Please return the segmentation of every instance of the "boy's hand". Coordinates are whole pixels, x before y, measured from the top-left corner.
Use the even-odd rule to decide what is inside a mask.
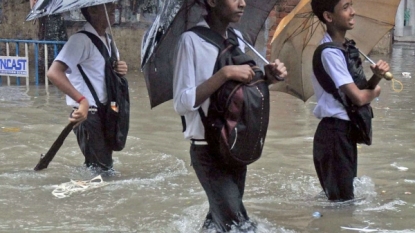
[[[243,83],[247,83],[251,82],[251,81],[255,75],[255,73],[252,68],[248,65],[229,65],[221,68],[221,71],[224,72],[224,76],[229,80],[233,80],[238,81]]]
[[[277,76],[281,78],[285,78],[287,75],[287,70],[284,64],[278,59],[277,59],[272,63],[268,63],[270,64],[265,65],[264,69],[265,71],[265,75],[266,79],[272,83],[274,83],[278,81],[275,77]]]
[[[116,61],[113,65],[113,67],[116,72],[121,75],[126,75],[128,71],[128,67],[125,61]]]
[[[380,78],[383,78],[386,72],[388,72],[390,68],[388,63],[382,60],[380,60],[375,64],[377,65],[371,65],[370,67],[373,73]]]
[[[75,123],[74,127],[78,126],[81,122],[86,120],[88,115],[89,108],[89,104],[87,100],[88,99],[83,99],[79,104],[79,106],[77,110],[73,111],[70,118],[69,119],[70,122],[76,122],[76,125]]]

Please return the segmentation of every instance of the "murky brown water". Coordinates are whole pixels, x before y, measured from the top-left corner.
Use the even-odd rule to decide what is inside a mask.
[[[103,178],[108,185],[59,199],[51,193],[57,185],[73,180],[88,180],[95,176],[82,167],[83,157],[76,143],[75,136],[71,133],[58,153],[47,169],[39,172],[33,171],[41,153],[45,153],[67,123],[67,119],[70,109],[66,107],[63,94],[51,85],[46,91],[44,87],[0,86],[0,207],[0,232],[128,232],[187,233],[198,232],[208,208],[207,199],[189,163],[189,143],[182,138],[180,117],[173,111],[171,101],[150,110],[145,82],[140,72],[131,72],[129,76],[132,102],[131,127],[126,148],[121,152],[114,153],[116,176]],[[305,103],[284,93],[272,92],[271,120],[262,159],[249,166],[246,191],[244,201],[250,217],[259,223],[258,232],[354,232],[343,228],[365,228],[359,232],[415,232],[414,218],[415,214],[415,97],[413,93],[415,77],[406,79],[401,73],[405,71],[415,74],[415,45],[395,45],[391,57],[373,56],[375,60],[379,58],[389,60],[395,77],[403,83],[404,89],[399,93],[393,92],[389,82],[382,81],[382,93],[379,99],[373,102],[375,117],[373,122],[374,132],[373,146],[359,146],[359,161],[358,174],[362,183],[355,189],[361,200],[353,204],[332,204],[317,195],[321,191],[314,169],[312,159],[312,140],[318,121],[311,113],[315,103],[313,97]],[[312,215],[318,210],[323,216],[315,219]]]

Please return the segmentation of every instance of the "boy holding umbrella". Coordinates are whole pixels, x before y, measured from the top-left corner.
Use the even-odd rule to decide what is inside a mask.
[[[107,90],[105,80],[105,60],[101,53],[88,36],[82,33],[74,33],[69,39],[60,52],[51,66],[47,74],[50,81],[58,88],[67,95],[67,105],[74,107],[69,120],[75,123],[74,131],[77,137],[79,146],[85,158],[85,165],[90,168],[97,168],[106,171],[113,170],[112,150],[106,142],[102,125],[105,124],[97,112],[98,103],[96,103],[92,94],[80,71],[77,66],[80,65],[91,83],[101,103],[107,103]],[[115,22],[115,3],[107,3],[88,7],[80,9],[87,22],[82,30],[93,34],[101,39],[110,55],[111,53],[111,39],[105,30]],[[117,61],[113,68],[119,75],[126,75],[128,70],[127,64],[123,61]],[[108,12],[109,23],[105,17]]]
[[[200,107],[206,116],[210,100],[210,96],[226,82],[232,80],[244,83],[249,83],[255,74],[252,68],[248,65],[225,65],[212,75],[218,55],[218,48],[204,40],[191,30],[182,34],[176,50],[176,56],[173,87],[174,108],[176,112],[185,118],[186,125],[184,133],[185,138],[191,141],[190,152],[192,165],[200,182],[206,193],[209,203],[209,210],[203,228],[217,232],[227,232],[234,228],[238,229],[238,232],[252,232],[256,226],[250,221],[242,201],[245,185],[247,165],[235,167],[224,165],[218,155],[210,153],[209,146],[205,140],[205,130],[198,111]],[[227,31],[230,23],[235,23],[239,21],[243,14],[246,4],[244,0],[205,0],[207,16],[196,25],[209,28],[226,39],[228,35]],[[266,76],[268,80],[273,80],[275,74],[283,78],[287,75],[285,65],[278,60],[276,60],[265,67]],[[244,43],[239,40],[239,48],[244,52]],[[240,36],[240,31],[234,31]]]
[[[355,80],[366,80],[361,65],[361,61],[357,54],[354,58],[346,57],[340,48],[327,48],[322,50],[320,58],[316,54],[313,63],[313,70],[312,81],[315,93],[317,104],[313,112],[315,116],[321,120],[318,126],[314,137],[313,154],[315,168],[322,188],[329,200],[336,201],[346,201],[354,198],[353,189],[353,181],[357,174],[357,142],[352,133],[352,124],[343,102],[349,101],[352,105],[361,106],[366,105],[379,96],[381,88],[377,85],[389,68],[389,64],[384,61],[380,60],[375,65],[371,65],[373,76],[367,82],[366,89],[361,89],[356,85]],[[353,29],[355,22],[354,18],[355,14],[352,0],[311,0],[312,12],[326,25],[327,29],[321,44],[332,42],[338,44],[350,53],[349,48],[355,48],[345,37],[347,31]],[[332,81],[337,89],[334,94],[326,92],[321,83],[321,77],[316,77],[317,67],[325,72],[331,80],[325,80],[323,84]],[[337,92],[340,97],[336,98]]]

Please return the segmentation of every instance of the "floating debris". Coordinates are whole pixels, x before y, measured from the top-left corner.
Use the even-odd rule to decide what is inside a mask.
[[[322,217],[321,213],[317,211],[312,214],[312,215],[314,218],[318,218]]]
[[[390,165],[396,168],[401,171],[406,171],[409,169],[407,167],[399,166],[397,166],[396,162],[395,162]]]
[[[72,180],[69,182],[63,183],[57,186],[52,192],[52,193],[55,197],[62,198],[68,197],[73,193],[77,192],[81,192],[92,189],[100,187],[107,185],[107,183],[103,181],[101,175],[98,176],[90,180],[84,181],[78,181]]]
[[[362,232],[376,232],[380,230],[378,229],[373,229],[365,228],[361,228],[345,227],[341,226],[342,229],[348,230],[352,230]]]
[[[1,127],[1,131],[4,132],[19,132],[22,130],[18,127]]]
[[[411,73],[409,72],[402,72],[402,76],[406,78],[411,78]]]

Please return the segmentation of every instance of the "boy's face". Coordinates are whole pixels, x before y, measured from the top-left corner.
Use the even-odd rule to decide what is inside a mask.
[[[105,9],[103,3],[102,5],[98,5],[90,7],[91,8],[89,12],[90,12],[90,16],[95,18],[95,20],[101,20],[101,23],[106,24],[108,24],[105,13]],[[116,4],[114,3],[106,3],[105,6],[106,6],[109,19],[111,25],[114,24],[115,20],[115,14]]]
[[[245,0],[216,0],[216,6],[212,10],[216,11],[221,20],[228,23],[234,23],[239,22],[243,14],[245,6],[246,6]]]
[[[332,21],[331,24],[335,26],[340,30],[349,30],[353,29],[355,22],[354,18],[355,14],[355,12],[352,6],[353,5],[352,0],[340,0],[338,4],[335,6],[334,11],[333,13],[330,13],[332,17]]]

